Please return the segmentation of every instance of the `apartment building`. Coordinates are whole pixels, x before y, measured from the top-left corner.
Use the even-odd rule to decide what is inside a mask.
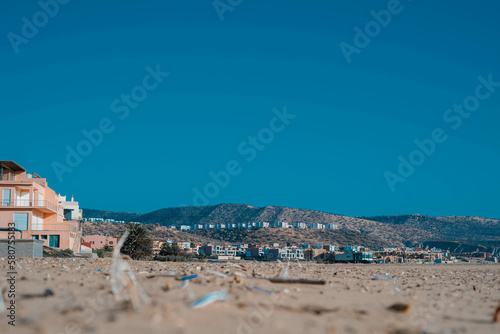
[[[16,231],[16,239],[37,239],[43,241],[45,246],[66,249],[71,249],[75,252],[79,252],[81,243],[81,211],[78,206],[78,202],[66,201],[66,197],[61,197],[48,187],[47,180],[34,173],[27,173],[26,169],[13,161],[0,161],[0,240],[8,237],[7,229],[10,223],[14,223]]]
[[[312,248],[303,251],[304,253],[304,258],[307,260],[314,260],[321,255],[327,253],[327,250],[323,248]]]

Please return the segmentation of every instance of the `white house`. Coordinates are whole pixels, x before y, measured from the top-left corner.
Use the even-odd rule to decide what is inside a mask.
[[[309,228],[312,229],[324,229],[324,224],[318,223],[314,223],[310,225]]]

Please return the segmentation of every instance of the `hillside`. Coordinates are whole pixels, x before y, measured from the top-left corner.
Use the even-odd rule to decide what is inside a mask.
[[[138,213],[120,212],[116,212],[101,210],[87,209],[83,209],[83,218],[102,218],[106,217],[108,219],[113,219],[117,221],[127,221],[125,222],[135,221],[144,214]]]
[[[281,221],[292,222],[303,222],[307,224],[318,223],[329,224],[327,223],[337,224],[339,228],[358,232],[375,238],[387,243],[397,246],[438,238],[440,236],[433,233],[408,226],[404,231],[390,225],[374,221],[338,215],[310,210],[271,206],[261,208],[240,204],[221,204],[213,206],[168,208],[155,211],[141,216],[137,221],[148,224],[153,223],[165,226],[176,225],[212,224],[225,223],[260,222],[277,222]]]
[[[211,230],[201,230],[188,232],[192,234],[209,239],[215,239],[231,243],[251,243],[276,242],[282,245],[294,245],[309,244],[316,245],[321,244],[330,245],[362,245],[374,249],[390,246],[387,242],[381,240],[355,231],[343,229],[337,230],[309,230],[291,229],[269,228],[267,229],[257,229]]]
[[[363,219],[370,220],[394,226],[405,230],[410,227],[431,232],[440,236],[439,240],[462,241],[471,242],[475,244],[480,243],[500,247],[500,220],[477,217],[460,217],[456,216],[448,217],[434,217],[419,215],[403,215],[399,216],[390,216],[368,217],[363,217]]]
[[[213,242],[220,241],[217,239],[211,239],[210,237],[206,238],[201,236],[174,230],[161,226],[147,224],[146,226],[151,232],[155,240],[162,240],[169,239],[175,241],[200,242],[198,243],[207,242]],[[83,235],[91,235],[106,234],[115,237],[120,237],[124,232],[126,228],[126,224],[114,223],[90,222],[84,222],[83,227]]]
[[[165,208],[145,214],[139,214],[120,212],[116,213],[105,211],[84,209],[84,216],[102,217],[104,214],[109,218],[120,220],[141,222],[145,224],[162,226],[229,223],[260,222],[277,222],[284,221],[292,223],[301,222],[308,224],[317,223],[330,223],[338,225],[340,231],[313,231],[291,232],[280,229],[263,229],[238,241],[247,240],[264,242],[280,238],[285,242],[298,238],[306,243],[328,243],[328,240],[340,241],[345,235],[352,244],[360,244],[372,242],[377,245],[412,246],[428,241],[465,241],[473,245],[484,245],[490,247],[500,247],[500,220],[475,217],[434,217],[418,215],[367,217],[356,218],[311,210],[272,206],[260,208],[242,204],[220,204],[212,206]],[[225,231],[199,231],[186,233],[192,235],[201,235],[219,240],[225,235]]]
[[[150,224],[145,224],[153,235],[155,240],[162,240],[169,239],[175,241],[226,243],[236,244],[237,243],[251,243],[276,242],[281,245],[320,244],[347,245],[363,245],[372,248],[378,248],[389,246],[386,242],[351,230],[328,230],[324,231],[312,230],[284,229],[273,228],[256,230],[250,229],[214,230],[204,230],[184,232],[174,230],[161,226]],[[124,232],[127,225],[117,223],[85,222],[83,226],[83,231],[84,235],[106,234],[111,236],[120,237]]]
[[[500,248],[496,247],[492,247],[479,245],[465,242],[447,241],[428,241],[421,244],[422,248],[426,248],[427,247],[432,248],[434,247],[446,250],[450,250],[451,252],[456,254],[459,253],[488,252],[491,253],[495,256],[500,256]]]

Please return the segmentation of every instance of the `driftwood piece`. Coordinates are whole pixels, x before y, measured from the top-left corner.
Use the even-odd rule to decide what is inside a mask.
[[[274,278],[270,278],[269,281],[273,283],[292,284],[302,284],[321,285],[325,285],[327,281],[319,280],[299,279],[290,279]]]

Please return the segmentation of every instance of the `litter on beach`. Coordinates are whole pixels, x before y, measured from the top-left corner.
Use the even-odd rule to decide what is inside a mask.
[[[189,286],[189,280],[184,280],[186,281],[182,281],[184,282],[175,287],[177,289],[183,289]]]
[[[116,247],[113,252],[113,260],[111,268],[111,290],[117,301],[130,301],[136,311],[140,309],[140,301],[146,304],[150,304],[151,302],[150,298],[143,290],[136,280],[129,266],[128,262],[124,261],[120,253],[120,251],[127,238],[130,233],[125,232],[119,240]]]
[[[182,278],[183,281],[186,281],[197,278],[199,276],[197,275],[190,275],[192,276],[187,276]]]
[[[52,290],[48,289],[47,289],[43,292],[45,293],[31,294],[26,294],[20,296],[22,297],[20,298],[25,299],[42,298],[52,296],[54,296],[54,292]]]
[[[226,278],[227,276],[224,274],[214,271],[210,270],[212,271],[209,271],[209,273],[213,274],[222,278]]]
[[[373,275],[373,280],[389,280],[395,282],[397,282],[397,280],[392,278],[386,274],[382,274],[380,275]]]
[[[248,287],[248,289],[253,290],[255,290],[263,292],[268,294],[272,294],[273,293],[272,291],[259,287],[255,286],[253,287]]]
[[[221,291],[219,291],[210,293],[192,303],[191,306],[192,309],[197,309],[202,308],[217,301],[223,301],[227,300],[228,294],[229,293],[225,290]]]
[[[169,277],[180,278],[183,276],[176,274],[161,274],[157,275],[150,275],[145,278],[150,279],[158,277]]]

